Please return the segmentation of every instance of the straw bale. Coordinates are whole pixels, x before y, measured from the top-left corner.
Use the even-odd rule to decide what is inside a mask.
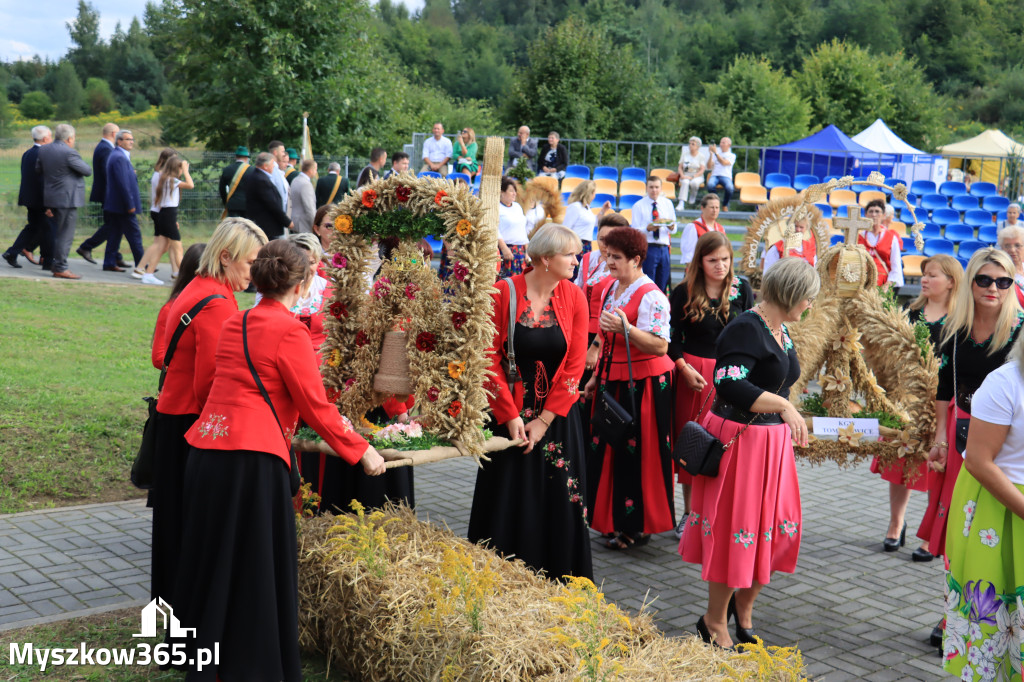
[[[560,618],[568,612],[555,598],[564,595],[563,585],[542,578],[518,560],[504,560],[492,551],[455,536],[450,531],[418,520],[408,508],[388,509],[378,526],[387,536],[386,547],[375,555],[386,562],[381,579],[355,557],[337,550],[339,531],[332,529],[341,517],[323,516],[301,521],[299,535],[300,646],[327,654],[333,663],[368,682],[400,680],[410,682],[456,679],[567,682],[579,678],[578,651],[557,640],[549,630],[561,626],[568,631],[572,626]],[[759,680],[799,679],[800,655],[792,651],[776,652],[774,657],[762,648],[737,654],[705,646],[695,637],[667,638],[660,633],[648,612],[612,622],[605,634],[622,652],[616,655],[603,651],[608,664],[620,667],[617,680],[717,680],[748,672]],[[474,571],[490,570],[495,576],[480,616],[481,629],[474,633],[463,613],[435,609],[436,590],[431,587],[443,576],[443,552],[447,548],[470,558]],[[756,671],[768,672],[759,679]]]

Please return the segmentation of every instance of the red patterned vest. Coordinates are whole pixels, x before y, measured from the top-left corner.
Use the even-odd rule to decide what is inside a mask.
[[[702,217],[698,217],[693,223],[696,230],[698,239],[706,233],[710,231],[716,231],[724,234],[725,232],[723,226],[714,221],[710,227],[705,222]]]
[[[893,240],[898,240],[899,236],[894,230],[888,229],[880,237],[876,246],[872,248],[868,243],[864,233],[859,233],[858,238],[858,244],[862,245],[873,258],[878,269],[878,278],[877,285],[881,286],[887,281],[890,270],[891,256],[893,245]]]
[[[812,231],[810,234],[810,238],[804,241],[802,253],[794,249],[790,249],[788,253],[784,253],[784,244],[782,240],[779,241],[774,245],[781,257],[795,257],[802,258],[807,261],[810,265],[814,266],[816,259],[816,240]]]
[[[630,355],[633,379],[638,380],[662,374],[672,369],[675,365],[668,355],[656,356],[638,351],[635,346],[630,346]],[[629,377],[626,350],[622,334],[616,333],[609,378],[614,381],[628,381]],[[630,324],[635,325],[638,318],[640,302],[647,293],[658,290],[658,286],[651,281],[635,290],[629,300],[620,306]],[[598,308],[599,314],[604,307],[605,296],[617,280],[612,277],[602,282],[595,291],[599,296],[601,303]],[[611,347],[612,335],[605,333],[602,343],[604,353]],[[669,324],[666,318],[665,325]]]

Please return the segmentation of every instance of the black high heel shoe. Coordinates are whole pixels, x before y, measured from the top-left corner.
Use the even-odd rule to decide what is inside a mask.
[[[896,552],[900,547],[905,546],[907,526],[906,522],[904,522],[899,538],[890,538],[886,537],[883,541],[883,550],[886,552]]]
[[[756,644],[756,633],[753,626],[749,628],[743,628],[739,623],[735,603],[735,593],[732,594],[727,609],[727,624],[730,619],[735,619],[735,633],[737,642],[743,644]]]
[[[702,614],[696,625],[697,631],[703,642],[722,649],[733,650],[732,646],[728,647],[724,647],[717,642],[712,640],[712,634],[707,627]]]

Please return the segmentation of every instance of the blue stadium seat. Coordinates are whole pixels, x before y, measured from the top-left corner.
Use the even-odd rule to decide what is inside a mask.
[[[916,180],[911,183],[909,191],[919,196],[929,194],[933,194],[938,193],[934,182],[926,180]]]
[[[969,259],[978,250],[989,247],[986,242],[977,240],[965,240],[959,244],[957,255],[959,259]]]
[[[1006,220],[1007,219],[1006,210],[1002,210],[997,212],[996,217],[997,222],[1001,222]]]
[[[958,211],[950,208],[939,208],[932,211],[931,222],[932,222],[942,226],[960,222],[960,215]]]
[[[908,226],[914,222],[914,216],[908,208],[902,208],[899,212],[899,220],[904,223],[908,225]],[[919,213],[927,213],[924,211],[919,211]]]
[[[994,183],[988,182],[973,182],[970,191],[971,196],[982,197],[993,196],[997,195],[997,189]]]
[[[562,192],[561,194],[563,201],[567,203],[570,195],[572,193],[568,192]]]
[[[647,173],[643,168],[635,167],[627,167],[622,170],[621,177],[621,181],[632,180],[637,180],[641,182],[646,182]]]
[[[851,217],[849,213],[849,209],[854,209],[855,215],[852,217],[861,217],[861,210],[859,206],[852,204],[848,205],[843,205],[838,207],[834,215],[840,218],[846,218]]]
[[[800,174],[795,177],[793,186],[798,192],[812,185],[821,183],[818,176],[810,174]]]
[[[607,193],[596,193],[593,201],[590,206],[592,208],[600,208],[606,201],[610,203],[613,208],[615,207],[617,201],[615,196]]]
[[[815,206],[821,211],[822,217],[828,219],[833,217],[833,212],[832,208],[829,204],[825,203],[816,203]]]
[[[822,180],[823,183],[826,183],[832,180],[836,180],[840,179],[840,176],[831,175],[824,177]]]
[[[471,185],[471,180],[468,174],[462,173],[449,173],[447,177],[447,181],[454,183],[460,179],[464,181],[467,185]]]
[[[948,198],[940,194],[926,194],[921,199],[920,208],[929,211],[948,207]]]
[[[606,179],[618,181],[618,169],[610,166],[599,166],[594,169],[593,178],[594,180],[601,179]]]
[[[570,178],[590,179],[590,170],[588,166],[575,164],[573,165],[568,165],[565,172],[565,177]]]
[[[844,240],[844,235],[840,234],[833,234],[830,239],[830,246],[836,245]]]
[[[782,173],[770,173],[765,176],[765,178],[763,186],[767,189],[770,190],[776,187],[792,187],[792,179],[788,174]]]
[[[624,195],[619,197],[618,202],[618,207],[620,210],[625,209],[631,209],[635,203],[641,199],[642,195]]]
[[[985,196],[982,201],[982,208],[992,212],[1005,211],[1011,202],[1008,198],[1000,196]]]
[[[917,202],[917,197],[913,194],[908,194],[907,199],[903,200],[893,198],[889,201],[893,206],[895,210],[899,211],[905,208],[909,205],[912,206],[916,209],[918,205]]]
[[[966,194],[967,192],[965,182],[948,181],[943,183],[939,186],[938,193],[950,197],[962,194]]]
[[[909,255],[921,255],[921,252],[917,250],[914,237],[913,236],[901,237],[902,244],[901,253],[903,256]]]
[[[438,179],[442,178],[441,174],[437,172],[431,171],[422,171],[417,174],[417,177],[426,177]]]
[[[960,264],[963,269],[966,270],[969,264],[969,259],[957,258],[957,260]]]
[[[955,247],[952,241],[940,238],[925,239],[924,250],[925,256],[932,256],[942,254],[954,256]]]
[[[973,227],[981,227],[993,224],[992,212],[981,209],[967,210],[964,216],[964,223]]]
[[[961,195],[952,196],[952,203],[951,205],[953,209],[961,212],[979,208],[979,201],[978,197],[973,196],[966,194]]]
[[[995,224],[991,224],[979,227],[978,234],[978,240],[982,241],[988,244],[992,245],[996,244],[998,228]]]
[[[480,186],[474,184],[471,189],[471,192],[473,196],[479,196],[480,188]]]
[[[955,243],[957,243],[974,239],[974,228],[962,223],[953,223],[945,226],[944,234],[944,238]]]
[[[433,235],[431,235],[424,238],[425,240],[430,246],[434,253],[439,256],[442,248],[442,243],[441,239]]]
[[[933,223],[925,222],[923,225],[921,232],[922,237],[926,240],[938,238],[941,238],[941,227]]]

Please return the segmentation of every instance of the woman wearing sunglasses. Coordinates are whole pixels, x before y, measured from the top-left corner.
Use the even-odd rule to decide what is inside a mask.
[[[953,491],[962,463],[973,395],[988,374],[1003,365],[1020,331],[1024,315],[1013,292],[1015,268],[1009,257],[998,249],[991,247],[976,252],[968,263],[965,278],[967,286],[961,287],[947,320],[941,341],[939,380],[935,403],[936,425],[933,442],[928,458],[937,475],[930,481],[928,506],[917,535],[929,543],[929,549],[936,556],[945,554],[946,529]],[[932,632],[932,643],[941,644],[941,625]]]

